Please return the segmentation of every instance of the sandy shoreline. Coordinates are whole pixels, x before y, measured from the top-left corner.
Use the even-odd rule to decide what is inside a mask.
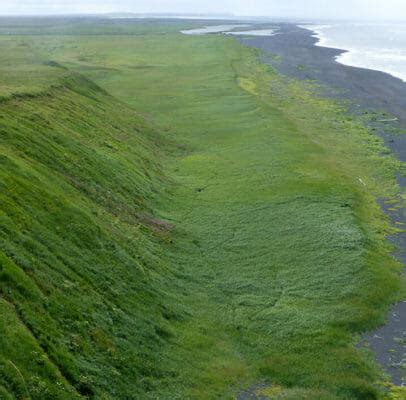
[[[336,58],[346,51],[316,45],[318,41],[313,32],[309,30],[290,23],[273,24],[279,28],[278,35],[270,37],[239,37],[238,40],[245,45],[263,50],[270,55],[264,55],[264,62],[271,65],[284,75],[300,79],[315,80],[323,84],[326,88],[324,95],[349,101],[352,105],[350,111],[360,115],[366,111],[377,111],[376,121],[369,123],[376,133],[384,139],[385,143],[401,161],[406,162],[406,134],[399,134],[394,131],[406,129],[406,83],[401,80],[383,72],[349,66],[337,62]],[[393,382],[398,385],[406,384],[402,363],[405,363],[406,301],[395,305],[389,314],[387,324],[373,332],[366,335],[363,341],[375,352],[377,361],[381,364],[391,377]],[[406,266],[406,232],[390,239],[396,244],[398,249],[396,256]],[[404,209],[394,211],[382,202],[382,208],[389,216],[393,223],[398,222],[406,223],[406,217]],[[401,187],[406,188],[406,178],[399,176],[398,180]]]
[[[383,111],[398,118],[399,122],[396,126],[406,128],[406,83],[399,79],[382,72],[343,65],[335,61],[335,58],[346,51],[337,49],[316,46],[318,40],[311,31],[292,24],[272,24],[279,27],[278,35],[267,37],[237,38],[241,43],[264,50],[275,55],[280,55],[281,59],[276,61],[270,56],[264,57],[264,61],[272,65],[283,74],[300,79],[306,79],[319,81],[331,89],[327,95],[353,101],[365,110]],[[387,145],[402,161],[406,161],[406,135],[389,137],[382,133]]]
[[[323,30],[332,27],[328,25],[307,24],[303,25],[298,25],[298,27],[312,31],[314,37],[318,39],[318,42],[314,45],[322,47],[331,48],[339,50],[343,49],[342,53],[336,56],[335,60],[339,63],[349,66],[376,71],[381,71],[386,73],[405,82],[406,82],[406,77],[401,71],[397,71],[395,68],[388,66],[391,64],[386,64],[378,65],[373,63],[369,64],[365,60],[365,54],[375,51],[374,50],[360,51],[356,46],[346,45],[342,46],[328,38]],[[344,25],[340,28],[345,29]],[[375,50],[379,51],[379,49]]]

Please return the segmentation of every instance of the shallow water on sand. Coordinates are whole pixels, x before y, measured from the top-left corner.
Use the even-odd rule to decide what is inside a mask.
[[[201,35],[213,33],[218,33],[227,32],[237,28],[244,28],[249,27],[252,25],[242,24],[236,24],[234,25],[220,25],[206,26],[202,28],[186,30],[182,30],[181,33],[189,35]]]
[[[235,31],[225,32],[225,34],[230,35],[235,35],[254,36],[272,36],[276,34],[276,30],[274,29],[256,29],[258,30],[239,31]]]

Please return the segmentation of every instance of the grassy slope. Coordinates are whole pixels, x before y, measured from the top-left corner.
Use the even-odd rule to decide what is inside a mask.
[[[159,362],[160,350],[168,335],[167,320],[176,317],[178,306],[174,309],[164,292],[171,278],[157,238],[149,227],[154,227],[150,204],[166,184],[158,162],[157,135],[151,127],[131,109],[114,99],[80,76],[67,76],[63,69],[58,79],[58,88],[41,88],[42,95],[21,97],[3,103],[0,108],[0,173],[1,225],[0,284],[2,317],[0,321],[0,397],[8,398],[5,393],[11,393],[18,399],[71,399],[94,393],[94,388],[106,398],[124,398],[132,395],[141,396],[150,385],[142,380],[144,376],[160,376],[165,373]],[[161,237],[166,232],[158,226]]]
[[[257,65],[255,53],[226,38],[150,34],[146,36],[28,38],[31,48],[89,77],[113,95],[142,113],[181,146],[171,147],[172,158],[157,153],[157,136],[126,106],[78,77],[67,79],[61,70],[65,89],[54,89],[49,96],[3,104],[1,147],[8,186],[1,190],[4,215],[1,223],[7,259],[3,258],[3,306],[12,322],[1,326],[7,336],[17,329],[27,351],[15,353],[11,340],[5,340],[1,373],[9,393],[30,391],[32,398],[62,398],[68,387],[97,392],[97,398],[123,398],[202,399],[232,396],[242,385],[265,379],[274,384],[274,398],[373,399],[379,396],[371,383],[378,378],[374,367],[353,349],[354,334],[372,327],[383,318],[386,306],[398,293],[397,268],[382,237],[389,229],[373,198],[394,194],[393,161],[388,157],[378,157],[382,144],[354,121],[348,120],[337,106],[308,93],[310,89],[286,81]],[[174,225],[173,233],[148,216],[152,206]],[[163,157],[166,176],[175,181],[169,186],[155,160]],[[59,376],[60,386],[52,383],[60,370],[68,380]]]

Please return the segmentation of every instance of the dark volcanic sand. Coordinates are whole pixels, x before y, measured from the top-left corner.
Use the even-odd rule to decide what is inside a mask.
[[[315,46],[317,39],[312,36],[312,32],[292,24],[271,24],[279,27],[278,35],[268,37],[236,37],[242,44],[264,50],[263,61],[271,65],[284,75],[300,79],[316,80],[325,86],[325,95],[340,99],[349,100],[352,104],[349,110],[361,114],[367,110],[374,110],[380,113],[384,112],[398,118],[398,122],[380,122],[374,123],[375,131],[384,139],[386,144],[396,155],[401,161],[406,161],[406,134],[393,133],[393,128],[399,129],[406,129],[406,83],[385,73],[365,69],[346,66],[336,62],[335,57],[344,51],[340,50]],[[375,353],[378,361],[390,375],[394,383],[398,385],[406,384],[404,373],[401,364],[405,362],[406,324],[406,301],[398,304],[391,310],[386,325],[365,336],[363,340]],[[390,239],[399,247],[396,255],[406,266],[406,232]],[[404,209],[394,212],[389,210],[390,207],[382,203],[382,208],[390,217],[393,222],[401,222],[406,223],[406,217]],[[406,178],[398,177],[399,184],[404,188],[406,184]],[[378,120],[391,118],[387,116],[379,116]],[[243,399],[252,398],[246,395]]]
[[[334,58],[343,52],[343,50],[315,46],[317,39],[312,36],[312,32],[292,24],[272,24],[279,27],[278,35],[267,37],[237,37],[239,41],[245,45],[264,50],[273,55],[281,56],[281,60],[276,60],[271,56],[264,55],[263,60],[274,67],[285,75],[301,79],[317,80],[331,89],[325,94],[339,98],[350,100],[368,110],[384,111],[398,118],[402,126],[406,129],[406,83],[385,73],[347,66],[335,62]],[[385,138],[388,145],[402,161],[406,161],[406,135]]]

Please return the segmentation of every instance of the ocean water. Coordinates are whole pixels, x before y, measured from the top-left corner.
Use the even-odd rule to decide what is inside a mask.
[[[319,46],[341,49],[346,51],[336,58],[337,62],[347,65],[381,71],[388,73],[406,82],[406,24],[394,23],[389,24],[377,23],[349,23],[341,24],[336,23],[325,25],[299,25],[302,27],[311,30],[319,40],[317,44]]]

